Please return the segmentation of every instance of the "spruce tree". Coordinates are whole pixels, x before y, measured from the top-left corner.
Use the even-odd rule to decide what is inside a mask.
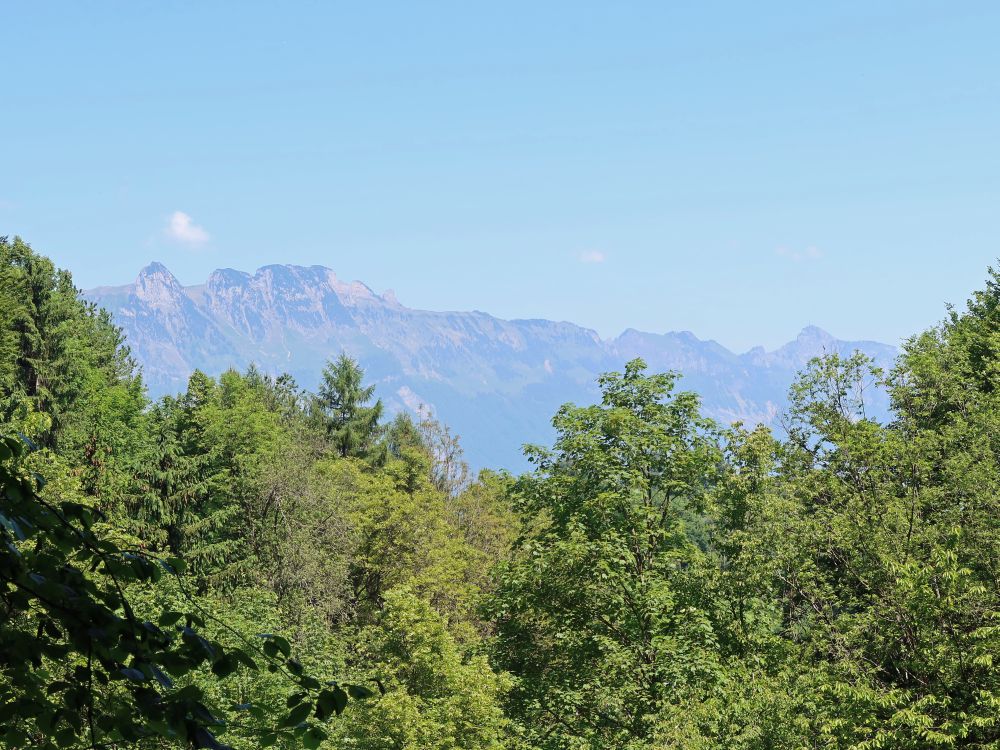
[[[355,360],[343,353],[333,362],[328,362],[324,370],[317,401],[325,421],[327,433],[334,449],[341,457],[378,458],[380,453],[379,439],[384,430],[380,422],[383,412],[382,399],[377,399],[373,405],[368,406],[375,394],[375,385],[363,385],[364,371]]]

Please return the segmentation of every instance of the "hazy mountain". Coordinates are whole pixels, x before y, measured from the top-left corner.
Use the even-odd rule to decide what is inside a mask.
[[[641,355],[654,370],[676,370],[683,373],[682,387],[702,394],[707,413],[720,420],[773,423],[785,404],[785,394],[797,371],[814,355],[832,351],[847,353],[859,348],[886,366],[895,357],[895,348],[881,343],[839,341],[816,327],[807,327],[790,343],[770,353],[759,347],[739,355],[712,341],[702,341],[689,332],[647,333],[629,329],[613,340],[603,340],[593,331],[570,323],[541,320],[502,320],[482,312],[435,312],[406,308],[389,292],[379,295],[360,282],[343,282],[329,268],[270,264],[251,274],[229,269],[215,270],[203,285],[185,287],[159,262],[142,269],[133,285],[92,289],[83,296],[108,309],[124,330],[153,396],[180,391],[195,367],[213,374],[254,362],[267,372],[290,372],[305,388],[315,388],[324,362],[344,350],[359,360],[390,409],[428,410],[460,434],[472,465],[523,468],[520,445],[525,442],[547,442],[551,437],[549,419],[564,401],[591,402],[596,394],[595,377]]]

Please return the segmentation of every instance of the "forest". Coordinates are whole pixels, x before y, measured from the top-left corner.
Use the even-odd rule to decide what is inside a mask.
[[[316,393],[260,369],[192,374],[184,392],[151,403],[126,343],[107,313],[81,300],[71,276],[19,239],[2,238],[0,250],[0,746],[6,748],[356,748],[360,750],[691,750],[1000,748],[1000,274],[989,268],[983,288],[933,327],[906,340],[894,369],[882,372],[861,355],[815,359],[793,386],[782,429],[712,423],[677,373],[654,373],[638,359],[600,377],[600,403],[563,406],[553,417],[554,443],[525,448],[533,470],[518,476],[487,469],[472,477],[455,434],[432,419],[387,415],[359,364],[333,351]],[[892,418],[885,425],[867,417],[866,402],[877,392],[891,396]]]

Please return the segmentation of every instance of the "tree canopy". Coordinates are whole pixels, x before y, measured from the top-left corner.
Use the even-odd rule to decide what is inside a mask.
[[[984,289],[934,327],[907,340],[895,368],[883,373],[861,355],[819,357],[794,383],[782,430],[710,422],[675,373],[651,373],[639,359],[601,377],[598,403],[564,406],[553,418],[553,445],[528,447],[532,472],[469,474],[457,435],[425,415],[387,414],[359,363],[342,353],[328,363],[316,394],[284,375],[260,370],[192,373],[183,392],[150,403],[124,341],[107,314],[80,300],[70,276],[18,239],[1,239],[0,261],[0,744],[12,748],[290,748],[582,750],[735,750],[1000,748],[1000,337],[1000,276],[990,270]],[[869,401],[889,395],[894,409],[887,424],[872,420]]]

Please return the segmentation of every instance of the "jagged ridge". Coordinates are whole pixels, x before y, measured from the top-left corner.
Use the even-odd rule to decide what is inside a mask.
[[[875,342],[844,342],[815,327],[806,327],[795,340],[770,353],[759,347],[739,355],[712,341],[701,340],[689,332],[647,333],[629,329],[612,340],[603,340],[593,331],[567,322],[499,319],[482,312],[436,312],[406,308],[391,292],[380,296],[360,282],[342,282],[331,269],[320,266],[268,265],[251,274],[231,269],[216,270],[203,285],[184,287],[162,263],[150,263],[130,286],[94,288],[83,295],[108,309],[125,332],[153,395],[179,391],[195,367],[214,374],[230,367],[243,368],[252,361],[270,372],[290,372],[305,387],[314,388],[325,360],[344,350],[359,359],[391,409],[428,409],[459,432],[473,465],[521,468],[520,444],[549,439],[549,419],[561,403],[593,399],[595,376],[640,355],[655,369],[681,371],[684,387],[701,393],[708,414],[720,420],[773,423],[785,403],[785,393],[795,374],[812,357],[829,350],[846,354],[858,348],[886,366],[895,357],[895,348]]]

